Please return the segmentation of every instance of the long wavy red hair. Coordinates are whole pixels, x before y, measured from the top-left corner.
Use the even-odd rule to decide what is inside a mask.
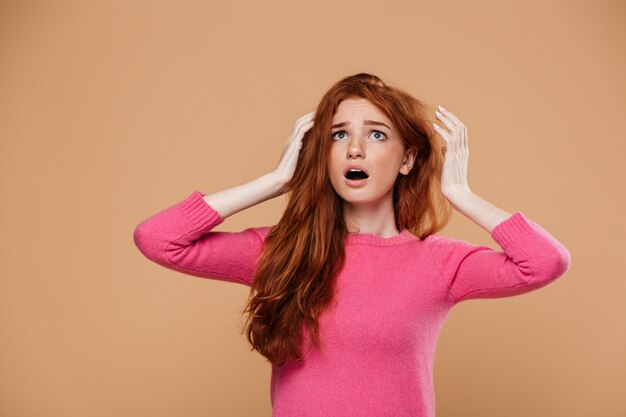
[[[405,144],[405,149],[417,149],[415,164],[408,175],[399,174],[392,195],[397,230],[405,229],[422,239],[442,229],[451,220],[452,208],[441,192],[440,178],[444,160],[445,142],[436,135],[432,126],[434,109],[398,88],[385,83],[377,76],[364,72],[341,79],[326,92],[317,107],[312,128],[305,133],[294,176],[286,186],[288,202],[281,219],[270,231],[259,259],[247,304],[242,313],[248,313],[244,330],[252,347],[274,364],[280,366],[290,357],[299,362],[304,356],[300,349],[303,331],[307,331],[315,345],[319,348],[318,319],[320,314],[333,300],[335,278],[345,263],[344,240],[348,232],[344,219],[342,199],[334,190],[328,177],[328,168],[332,119],[340,103],[347,98],[365,98],[380,109],[391,121]]]

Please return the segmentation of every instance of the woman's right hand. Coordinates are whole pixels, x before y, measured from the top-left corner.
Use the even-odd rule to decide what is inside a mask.
[[[300,150],[302,146],[302,140],[305,134],[313,125],[313,119],[316,112],[311,112],[297,119],[293,130],[285,145],[279,162],[273,173],[284,184],[291,180],[294,175]]]

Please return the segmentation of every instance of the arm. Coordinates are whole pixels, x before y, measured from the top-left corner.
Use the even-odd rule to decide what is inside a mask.
[[[526,293],[547,285],[561,276],[569,269],[571,257],[569,251],[551,235],[540,226],[527,218],[520,210],[494,227],[490,234],[504,251],[498,251],[486,246],[477,245],[443,236],[433,235],[426,238],[439,272],[447,288],[448,296],[453,304],[469,299],[507,297]]]
[[[455,114],[439,106],[436,116],[449,130],[434,124],[435,129],[444,140],[446,150],[441,182],[441,190],[453,207],[489,232],[504,251],[497,251],[485,246],[474,245],[468,242],[432,235],[426,238],[438,269],[447,288],[447,294],[453,303],[472,298],[494,298],[511,296],[528,292],[546,285],[564,274],[570,267],[570,255],[567,249],[551,235],[537,224],[529,220],[519,211],[512,215],[502,210],[471,192],[467,179],[468,158],[469,154],[467,128]]]
[[[472,191],[458,187],[451,187],[444,191],[444,194],[454,208],[465,216],[484,229],[489,233],[500,223],[506,219],[510,218],[512,214],[505,211],[499,208],[475,194]]]
[[[134,241],[139,250],[149,259],[164,267],[191,275],[250,285],[256,268],[256,261],[262,250],[264,238],[270,228],[266,227],[246,229],[240,232],[216,232],[211,230],[224,221],[227,216],[279,195],[283,182],[272,174],[267,174],[248,183],[209,195],[205,195],[196,191],[183,200],[157,213],[140,223],[134,231]]]
[[[220,215],[224,219],[238,212],[282,194],[282,188],[285,182],[279,179],[278,175],[272,172],[264,175],[252,181],[224,190],[203,197],[206,203],[215,209]]]
[[[224,221],[226,217],[259,203],[280,195],[286,192],[295,171],[302,142],[306,131],[313,126],[314,111],[298,119],[292,132],[285,145],[279,162],[274,171],[250,182],[209,195],[195,191],[184,200],[156,214],[140,223],[134,231],[134,242],[141,252],[151,260],[165,267],[192,275],[251,285],[257,265],[257,260],[262,251],[264,240],[272,227],[249,228],[240,232],[213,232],[212,229]]]

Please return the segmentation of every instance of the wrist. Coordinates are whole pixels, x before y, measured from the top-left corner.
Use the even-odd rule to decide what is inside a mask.
[[[473,193],[468,186],[454,185],[450,185],[442,189],[442,192],[446,197],[464,195],[473,194]]]
[[[268,179],[268,181],[270,181],[276,185],[277,187],[281,187],[285,185],[287,181],[283,178],[285,177],[281,175],[275,171],[273,171],[265,175]]]
[[[284,188],[288,181],[285,180],[283,176],[275,172],[270,172],[264,176],[267,182],[274,191],[274,195],[276,196],[280,195],[284,193]]]

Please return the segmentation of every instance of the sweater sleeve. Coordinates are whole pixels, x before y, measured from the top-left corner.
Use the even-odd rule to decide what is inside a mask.
[[[499,244],[503,251],[495,250],[487,246],[475,245],[465,241],[437,235],[432,235],[427,238],[437,268],[447,288],[448,295],[453,304],[470,299],[508,297],[526,293],[544,287],[564,274],[570,267],[570,253],[565,247],[539,225],[525,217],[521,211],[517,211],[510,217],[499,223],[491,232],[491,237]]]
[[[210,230],[225,221],[220,214],[203,199],[203,194],[195,190],[191,195],[176,204],[161,211],[141,222],[136,228],[133,236],[135,244],[143,255],[160,265],[173,270],[194,276],[238,283],[250,286],[255,272],[257,259],[262,251],[264,228],[249,228],[239,232],[219,232]]]

